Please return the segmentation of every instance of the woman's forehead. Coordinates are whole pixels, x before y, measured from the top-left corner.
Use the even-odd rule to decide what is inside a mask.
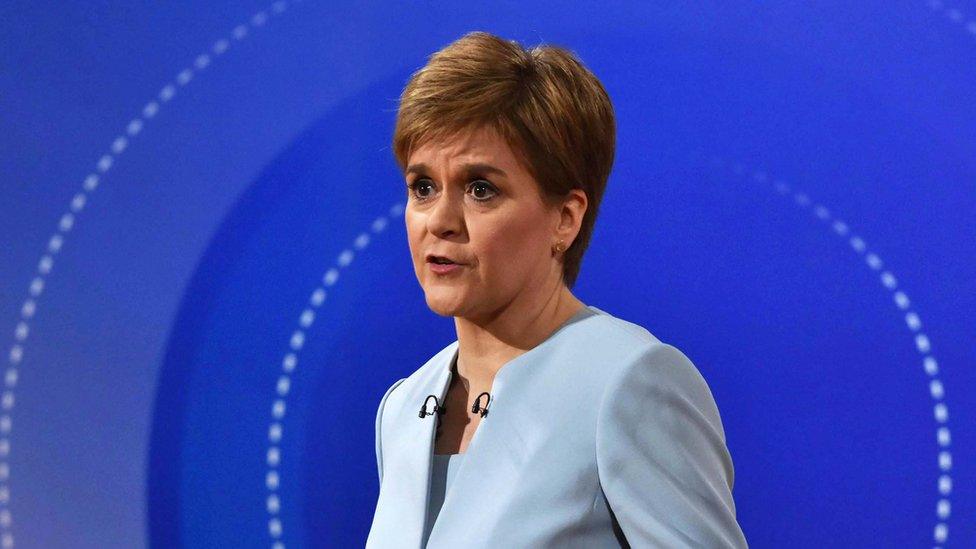
[[[504,170],[506,166],[514,166],[515,159],[509,146],[498,133],[488,128],[480,128],[472,130],[467,129],[442,138],[427,140],[413,150],[407,165],[423,164],[428,165],[448,161],[453,163],[489,165]]]

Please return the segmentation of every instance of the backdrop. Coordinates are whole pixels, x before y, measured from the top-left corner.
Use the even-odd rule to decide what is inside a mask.
[[[971,547],[976,543],[974,454],[976,281],[976,1],[750,2],[497,3],[468,7],[428,1],[381,4],[243,0],[217,3],[8,2],[0,29],[0,547],[352,547],[364,544],[378,492],[373,421],[382,392],[455,339],[453,320],[431,313],[412,271],[402,214],[406,192],[389,148],[397,100],[408,77],[433,52],[471,30],[486,30],[531,46],[544,42],[572,48],[603,81],[614,103],[619,127],[617,160],[575,293],[585,302],[643,326],[690,357],[707,380],[718,403],[735,467],[734,497],[741,526],[753,547]]]

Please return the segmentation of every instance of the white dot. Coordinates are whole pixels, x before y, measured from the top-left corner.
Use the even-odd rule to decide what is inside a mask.
[[[351,262],[354,256],[353,252],[349,250],[344,250],[338,258],[338,263],[340,267],[344,267],[348,266]]]
[[[219,55],[223,53],[227,50],[229,46],[229,42],[225,39],[221,39],[213,44],[212,50],[215,54]]]
[[[909,300],[905,293],[899,290],[894,293],[894,299],[898,307],[903,310],[908,308],[910,304]]]
[[[918,316],[915,312],[910,312],[905,315],[905,321],[908,326],[912,331],[916,331],[920,328],[921,324],[920,320]]]
[[[946,471],[950,470],[952,466],[952,454],[948,451],[944,450],[939,452],[938,461],[939,466],[941,470]]]
[[[10,468],[8,463],[4,462],[0,462],[0,480],[5,480],[9,478],[10,474]]]
[[[786,183],[782,181],[776,181],[775,186],[776,190],[781,194],[785,195],[785,194],[789,193],[790,189]]]
[[[866,247],[865,242],[859,237],[855,236],[850,239],[850,244],[854,250],[860,253],[864,251]]]
[[[318,287],[312,294],[310,298],[310,302],[313,306],[317,307],[321,305],[326,297],[326,293],[324,289]]]
[[[192,79],[193,73],[191,69],[187,68],[182,71],[177,75],[176,79],[178,84],[182,85],[186,85]]]
[[[0,486],[0,502],[5,503],[9,501],[10,496],[9,487],[5,485]]]
[[[961,21],[963,17],[962,13],[958,9],[950,9],[947,13],[948,16],[952,21],[957,22]]]
[[[23,352],[23,348],[19,345],[13,345],[9,353],[9,360],[11,364],[18,364],[22,360]]]
[[[405,207],[403,202],[395,204],[390,208],[389,212],[392,217],[397,217],[403,213]]]
[[[13,408],[15,401],[14,393],[9,390],[3,391],[2,397],[0,397],[0,406],[5,410],[9,410]]]
[[[48,245],[48,250],[53,253],[57,253],[62,246],[63,242],[63,236],[59,234],[55,234],[50,238]]]
[[[300,325],[304,328],[309,328],[313,322],[315,317],[314,310],[306,308],[302,313],[299,320]]]
[[[15,339],[19,341],[23,341],[27,338],[29,331],[28,325],[24,321],[19,321],[15,329]]]
[[[936,375],[938,372],[938,363],[934,357],[929,356],[924,359],[923,363],[926,373],[932,376]]]
[[[273,404],[272,410],[272,414],[275,419],[281,419],[284,417],[286,409],[286,404],[284,400],[278,399]]]
[[[842,221],[836,220],[832,226],[834,231],[840,235],[845,235],[849,230],[848,225]]]
[[[93,191],[97,187],[99,180],[99,176],[96,174],[89,174],[84,181],[84,186],[85,190],[89,191]]]
[[[99,159],[96,166],[99,172],[105,173],[112,165],[113,159],[110,155],[106,154]]]
[[[164,102],[169,101],[174,96],[176,91],[175,87],[171,84],[167,84],[167,85],[163,87],[159,93],[159,99]]]
[[[290,345],[292,349],[297,351],[301,349],[303,345],[305,337],[304,332],[298,330],[293,333],[290,340]]]
[[[272,549],[285,549],[285,544],[279,541],[277,541],[272,545]]]
[[[938,488],[940,493],[944,495],[951,493],[952,487],[952,479],[947,475],[940,475],[938,482]]]
[[[266,474],[266,485],[268,489],[272,490],[276,490],[279,485],[279,476],[277,472],[272,470]]]
[[[9,439],[5,438],[0,438],[0,457],[5,457],[9,456],[10,452],[10,443]]]
[[[70,212],[64,214],[59,221],[59,228],[62,232],[66,232],[70,231],[73,226],[74,222],[74,215]]]
[[[0,545],[5,549],[12,549],[14,546],[14,536],[10,533],[3,533],[0,537]]]
[[[945,423],[948,418],[948,413],[946,405],[943,403],[937,403],[934,407],[934,415],[937,421],[941,423]]]
[[[206,54],[201,54],[196,58],[194,62],[194,66],[199,70],[206,68],[210,63],[210,57]]]
[[[259,27],[264,25],[267,19],[267,14],[262,11],[257,13],[252,17],[251,22],[255,27]]]
[[[9,367],[5,373],[4,379],[6,386],[11,388],[15,386],[19,378],[19,371],[13,367]],[[4,427],[3,422],[6,417],[8,421],[10,416],[3,416],[3,418],[0,418],[0,431],[2,431]]]
[[[930,344],[929,340],[925,334],[917,334],[915,339],[916,341],[916,346],[919,352],[926,353],[930,351]]]
[[[387,224],[387,219],[384,217],[380,217],[375,219],[371,225],[371,229],[376,233],[382,232],[385,228]]]
[[[288,392],[290,388],[290,379],[286,376],[280,376],[276,386],[277,392],[280,396],[284,397]]]
[[[369,243],[370,237],[368,233],[361,233],[354,242],[354,246],[356,249],[361,250]]]
[[[882,282],[885,287],[889,289],[893,289],[897,286],[897,281],[893,274],[888,271],[884,271],[880,276]]]
[[[5,509],[0,510],[0,526],[7,528],[11,527],[12,519],[11,514],[9,510]]]
[[[36,302],[32,299],[27,299],[22,306],[21,313],[24,318],[31,318],[34,314],[36,310]]]
[[[142,112],[145,118],[150,119],[154,117],[157,113],[159,109],[159,105],[155,101],[151,101],[145,105]]]
[[[935,526],[933,534],[935,541],[941,543],[946,541],[948,533],[948,526],[944,523],[940,523]]]
[[[272,423],[269,428],[269,432],[268,437],[270,442],[276,443],[281,440],[282,434],[282,428],[281,424],[277,423]]]
[[[951,513],[951,504],[949,500],[945,499],[940,499],[937,504],[937,509],[936,511],[939,518],[944,519],[948,518]]]
[[[281,521],[277,518],[270,519],[268,524],[269,528],[269,533],[272,537],[277,538],[281,536],[282,532],[282,528]]]
[[[937,379],[933,379],[930,383],[930,392],[932,397],[938,400],[943,398],[944,394],[944,388],[942,383]]]
[[[44,286],[44,279],[37,277],[32,280],[32,281],[29,287],[29,292],[31,296],[38,297],[43,290]]]
[[[280,500],[276,494],[272,494],[268,496],[266,505],[267,509],[270,514],[276,514],[280,509]]]
[[[266,460],[267,458],[267,464],[272,467],[276,467],[280,462],[280,450],[276,447],[270,447],[268,450]]]
[[[293,353],[288,353],[284,358],[282,364],[283,370],[290,373],[295,369],[297,362],[297,356]]]
[[[825,220],[829,219],[829,211],[825,207],[821,205],[817,205],[814,211],[816,216],[821,219]]]
[[[127,127],[127,132],[130,136],[134,136],[141,132],[143,125],[143,121],[137,118],[130,121]]]
[[[118,154],[124,151],[128,144],[128,139],[124,136],[118,136],[113,142],[111,146],[113,153]]]
[[[0,416],[0,433],[7,434],[11,432],[12,428],[12,419],[10,415],[6,415]]]
[[[45,255],[39,260],[38,267],[38,271],[43,274],[47,274],[51,271],[53,264],[53,258],[49,255]]]
[[[235,39],[240,40],[247,36],[248,31],[247,27],[243,25],[238,25],[232,32],[232,34]]]
[[[80,211],[84,206],[86,202],[86,194],[79,192],[73,198],[71,202],[71,209],[75,212]]]
[[[937,440],[940,446],[947,447],[951,442],[951,435],[949,429],[946,427],[940,427],[937,431]]]
[[[272,5],[272,10],[276,13],[280,13],[284,11],[286,7],[286,2],[285,2],[281,0],[274,2]]]
[[[976,21],[970,21],[966,26],[967,29],[971,34],[976,35]]]
[[[323,279],[323,283],[327,286],[332,286],[337,280],[339,276],[338,270],[334,268],[330,268],[326,273]]]

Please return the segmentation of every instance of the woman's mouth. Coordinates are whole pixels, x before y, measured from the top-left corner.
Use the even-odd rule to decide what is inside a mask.
[[[446,258],[437,256],[429,257],[427,264],[433,273],[440,275],[446,275],[455,273],[460,271],[463,265],[454,262]]]

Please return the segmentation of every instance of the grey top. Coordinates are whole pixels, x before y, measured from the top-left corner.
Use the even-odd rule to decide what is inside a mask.
[[[464,454],[434,454],[431,482],[431,490],[427,514],[427,521],[424,537],[426,541],[432,528]]]

